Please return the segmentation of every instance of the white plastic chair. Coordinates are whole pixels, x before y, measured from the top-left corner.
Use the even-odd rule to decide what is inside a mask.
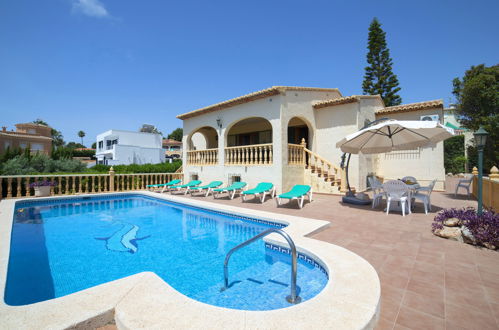
[[[371,189],[373,193],[372,206],[372,208],[375,208],[383,198],[385,194],[383,190],[381,182],[375,177],[368,177],[368,179]]]
[[[460,188],[466,189],[468,198],[470,195],[470,187],[473,179],[473,175],[471,174],[465,174],[464,177],[464,179],[460,179],[455,189],[455,198],[457,195],[459,187]]]
[[[431,182],[429,186],[425,187],[421,187],[417,189],[416,193],[411,196],[416,200],[421,200],[424,205],[425,213],[426,214],[428,214],[428,211],[431,211],[431,194],[437,180],[436,179]]]
[[[403,217],[405,216],[406,204],[408,207],[408,213],[411,213],[410,208],[411,210],[410,199],[410,190],[406,184],[399,180],[391,180],[382,184],[382,187],[385,193],[387,201],[386,214],[389,215],[390,205],[392,201],[400,202]]]

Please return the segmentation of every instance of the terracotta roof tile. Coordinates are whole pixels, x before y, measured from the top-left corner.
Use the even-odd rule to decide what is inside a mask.
[[[284,86],[274,86],[269,88],[258,91],[215,104],[176,116],[177,118],[182,120],[203,114],[223,109],[237,105],[249,102],[266,97],[283,93],[287,90],[296,91],[314,91],[335,92],[340,93],[337,88],[324,88],[306,87]]]
[[[181,145],[182,143],[183,142],[172,139],[163,139],[162,144],[164,145],[166,144]]]
[[[343,97],[332,99],[321,101],[320,101],[313,103],[313,108],[318,109],[336,105],[352,103],[357,102],[361,99],[377,98],[381,99],[379,95],[353,95],[351,96]]]
[[[52,138],[40,135],[36,135],[32,134],[19,132],[7,131],[0,131],[0,135],[7,136],[22,137],[32,139],[39,139],[52,140]]]
[[[40,124],[32,123],[19,123],[14,125],[17,127],[17,126],[28,127],[46,127],[50,128],[49,126]]]
[[[443,100],[433,100],[429,101],[421,102],[407,104],[388,107],[386,107],[377,111],[376,110],[376,114],[381,114],[399,112],[403,112],[421,110],[433,108],[442,108],[443,110]]]

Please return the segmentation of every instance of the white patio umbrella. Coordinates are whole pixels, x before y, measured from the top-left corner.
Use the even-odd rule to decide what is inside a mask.
[[[454,132],[452,128],[447,127],[435,121],[410,121],[387,120],[367,127],[347,136],[336,144],[343,152],[347,153],[356,154],[361,153],[366,154],[383,153],[395,150],[404,150],[417,148],[435,144],[453,136]]]
[[[351,154],[368,154],[383,153],[398,150],[406,150],[433,145],[454,135],[453,129],[442,125],[435,121],[402,121],[390,119],[380,119],[379,122],[375,122],[353,134],[347,136],[335,145],[344,152],[341,165],[346,171],[346,175],[348,190],[347,196],[343,196],[343,202],[358,204],[366,204],[364,201],[357,199],[351,191],[349,181],[348,168]],[[347,153],[349,153],[345,167],[344,161]]]

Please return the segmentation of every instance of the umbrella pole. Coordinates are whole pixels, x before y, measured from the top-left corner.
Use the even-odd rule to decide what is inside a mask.
[[[341,168],[345,170],[345,174],[347,183],[347,187],[348,191],[347,196],[348,196],[352,195],[351,186],[350,188],[349,179],[349,163],[350,161],[351,153],[348,153],[348,157],[345,166],[345,160],[347,153],[344,153],[341,158],[342,158],[341,164]]]
[[[351,154],[350,152],[348,155],[346,167],[345,171],[347,183],[348,195],[351,195],[352,193],[351,188],[349,182],[349,165]]]

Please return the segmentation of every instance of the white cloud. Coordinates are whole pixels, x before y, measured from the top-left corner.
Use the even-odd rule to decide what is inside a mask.
[[[99,0],[73,0],[73,11],[79,12],[85,15],[95,17],[102,18],[109,17],[109,13],[104,6]]]

